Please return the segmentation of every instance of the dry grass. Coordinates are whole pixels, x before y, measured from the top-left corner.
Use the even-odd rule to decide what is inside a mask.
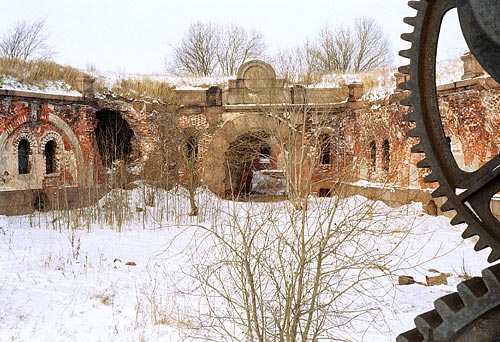
[[[112,87],[111,91],[116,95],[131,100],[147,100],[145,101],[156,100],[165,103],[174,104],[178,103],[179,100],[175,91],[168,83],[159,81],[146,77],[142,78],[122,78],[116,81]]]
[[[363,83],[364,87],[364,93],[366,97],[374,99],[378,97],[387,95],[393,91],[396,87],[396,82],[394,76],[395,70],[391,69],[384,68],[382,69],[377,69],[365,72],[359,74],[359,77]]]
[[[50,82],[62,81],[73,89],[78,91],[76,81],[78,77],[84,74],[81,70],[68,66],[62,66],[54,62],[39,60],[24,61],[16,59],[0,58],[0,76],[12,77],[22,84],[37,86],[43,89],[49,86]],[[95,76],[95,80],[94,87],[97,93],[115,95],[130,100],[156,100],[164,103],[175,104],[179,102],[176,94],[172,87],[167,83],[147,78],[121,78],[114,82],[110,89],[106,84],[106,80],[103,77]],[[97,71],[97,68],[93,67],[92,71]]]
[[[73,89],[76,90],[76,79],[83,74],[81,71],[75,68],[68,66],[62,66],[53,62],[40,60],[24,61],[16,59],[0,58],[0,75],[9,76],[16,79],[21,83],[29,85],[35,85],[43,88],[47,86],[49,82],[62,81],[67,84]]]

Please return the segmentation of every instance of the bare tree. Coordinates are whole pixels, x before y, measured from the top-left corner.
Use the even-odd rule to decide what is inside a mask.
[[[232,25],[227,27],[209,23],[207,24],[198,22],[191,25],[185,34],[181,44],[178,46],[174,47],[174,69],[183,71],[198,76],[209,76],[216,72],[220,72],[226,75],[234,75],[241,64],[252,58],[258,58],[262,56],[265,49],[265,45],[262,33],[254,30],[248,31],[236,25]]]
[[[190,26],[185,34],[181,44],[178,46],[174,47],[174,68],[198,76],[207,76],[213,74],[217,66],[217,52],[221,34],[218,27],[210,23],[206,24],[200,22],[196,22]]]
[[[191,128],[193,129],[185,128],[179,132],[179,139],[181,144],[180,149],[180,155],[182,159],[182,164],[181,169],[185,175],[181,179],[180,184],[184,186],[188,190],[191,210],[189,214],[191,216],[197,216],[199,211],[196,196],[196,191],[201,184],[201,172],[199,169],[198,154],[199,156],[199,141],[203,134],[202,130]]]
[[[16,23],[8,30],[4,33],[0,41],[0,55],[5,58],[25,60],[34,58],[38,59],[47,60],[51,58],[55,55],[55,51],[48,43],[49,36],[44,33],[44,29],[46,20],[44,17],[33,22],[21,21]]]
[[[277,69],[277,73],[289,83],[294,83],[311,84],[316,82],[319,77],[318,70],[318,55],[317,50],[314,44],[307,40],[306,42],[291,49],[279,50],[276,57],[275,64]]]
[[[358,18],[355,22],[355,32],[357,44],[356,55],[353,68],[354,71],[361,71],[373,69],[379,67],[387,66],[391,60],[391,52],[389,39],[383,32],[379,24],[372,18]]]
[[[183,187],[187,190],[190,202],[190,216],[198,216],[198,206],[196,198],[196,192],[201,183],[201,175],[198,155],[199,153],[199,141],[205,132],[203,127],[192,127],[180,122],[174,111],[173,113],[157,113],[156,122],[158,129],[158,146],[147,161],[143,171],[143,176],[150,184],[167,189],[170,189],[176,185]]]
[[[265,48],[264,38],[262,33],[256,30],[248,31],[241,27],[234,25],[232,25],[225,28],[221,28],[222,33],[223,31],[222,38],[217,53],[220,70],[224,75],[235,75],[239,66],[249,59],[259,58],[263,55]]]
[[[318,67],[323,73],[346,72],[358,72],[386,66],[391,62],[391,52],[389,39],[383,32],[379,24],[373,18],[358,18],[355,22],[354,29],[350,27],[342,26],[332,29],[326,26],[320,31],[317,43]]]

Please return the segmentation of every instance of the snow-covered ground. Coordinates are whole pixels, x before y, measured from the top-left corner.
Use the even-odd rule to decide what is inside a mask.
[[[193,293],[180,291],[193,285],[180,275],[190,273],[193,259],[211,257],[213,239],[206,239],[201,243],[196,239],[215,227],[231,232],[235,227],[230,224],[251,216],[252,226],[245,229],[257,229],[259,223],[288,225],[291,210],[288,202],[264,203],[234,202],[221,200],[206,191],[199,191],[200,214],[198,218],[188,217],[189,201],[180,190],[168,192],[139,185],[135,190],[114,190],[93,207],[71,212],[52,212],[13,217],[0,216],[0,341],[183,341],[200,323],[193,319],[193,312],[203,311],[203,299],[194,295],[198,288],[192,288]],[[463,274],[480,275],[480,270],[486,267],[487,251],[473,252],[473,241],[460,239],[464,226],[452,227],[446,217],[432,217],[424,214],[419,204],[412,204],[395,209],[356,196],[339,201],[335,198],[313,198],[309,199],[308,218],[313,229],[325,213],[320,211],[335,201],[339,204],[333,221],[338,222],[355,212],[368,214],[362,223],[369,227],[382,227],[378,234],[370,237],[370,249],[390,250],[392,254],[386,257],[386,267],[394,267],[395,273],[381,272],[371,284],[369,279],[362,287],[372,294],[370,302],[362,294],[350,306],[369,307],[377,312],[372,323],[364,317],[338,332],[353,341],[392,341],[397,334],[412,328],[414,316],[432,309],[433,300],[454,291]],[[448,285],[428,286],[417,284],[403,286],[397,285],[399,274],[413,276],[418,282],[425,282],[425,275],[434,275],[429,269],[451,274]]]

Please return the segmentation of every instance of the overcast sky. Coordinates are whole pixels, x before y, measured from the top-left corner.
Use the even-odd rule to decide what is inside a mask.
[[[306,38],[314,38],[323,25],[352,24],[356,17],[372,17],[378,21],[392,42],[396,66],[405,62],[396,56],[398,51],[409,46],[399,38],[401,33],[410,31],[410,27],[403,23],[403,16],[414,16],[414,10],[408,7],[406,0],[256,0],[249,1],[227,0],[16,0],[1,0],[0,23],[0,34],[15,22],[46,17],[46,28],[50,36],[50,43],[59,51],[55,61],[84,69],[88,64],[93,64],[103,71],[135,73],[164,73],[164,59],[169,56],[171,46],[179,43],[190,24],[197,21],[227,24],[233,23],[248,29],[257,29],[263,33],[270,53],[280,48],[302,43]],[[455,57],[466,50],[459,28],[455,13],[447,15],[445,29],[442,35],[441,57]]]

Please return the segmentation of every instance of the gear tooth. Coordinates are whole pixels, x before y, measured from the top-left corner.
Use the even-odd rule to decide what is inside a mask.
[[[413,100],[412,96],[408,96],[404,98],[403,97],[400,101],[400,104],[403,106],[411,106],[413,101]]]
[[[464,231],[462,234],[462,238],[465,239],[471,238],[472,237],[476,235],[477,235],[472,227],[468,226]]]
[[[466,223],[466,220],[460,215],[458,213],[455,217],[454,216],[450,222],[452,225],[458,225],[464,223]]]
[[[500,264],[499,264],[492,266],[483,270],[482,272],[482,276],[485,283],[488,289],[491,289],[500,287]]]
[[[445,212],[449,211],[454,210],[454,207],[452,203],[448,200],[441,206],[441,211]]]
[[[408,122],[415,122],[417,120],[417,116],[414,111],[411,112],[407,114],[408,115],[403,116],[403,120],[407,121]]]
[[[408,42],[412,42],[413,40],[413,33],[402,33],[400,36],[402,40],[404,40]]]
[[[427,158],[425,158],[423,159],[418,162],[417,163],[417,167],[420,168],[426,168],[430,167],[430,164]]]
[[[396,342],[423,342],[424,338],[419,331],[416,328],[399,335],[396,339]]]
[[[408,6],[416,10],[419,10],[420,9],[420,5],[421,5],[420,1],[409,1],[408,4]]]
[[[425,176],[424,178],[424,182],[427,183],[431,183],[438,182],[438,180],[434,173],[435,172],[431,172],[431,173]]]
[[[413,87],[413,82],[411,80],[407,80],[407,81],[402,82],[398,84],[398,86],[400,89],[407,90],[411,90]]]
[[[485,282],[479,277],[475,277],[468,280],[461,282],[457,286],[458,293],[463,302],[465,306],[472,306],[476,302],[478,298],[482,296],[488,292],[488,288],[486,286]]]
[[[476,251],[480,251],[484,249],[489,246],[488,242],[484,239],[480,237],[476,244],[475,243],[474,250]]]
[[[398,72],[405,74],[409,74],[410,72],[410,67],[409,65],[405,65],[403,66],[399,66],[398,68]]]
[[[464,304],[460,296],[456,293],[452,293],[437,299],[434,303],[436,311],[438,312],[441,317],[449,317],[456,313],[464,307]]]
[[[431,196],[435,198],[442,197],[446,195],[446,194],[443,188],[441,186],[439,187],[432,192]]]
[[[410,137],[419,137],[420,135],[418,133],[417,129],[415,128],[410,130],[407,133],[407,135]]]
[[[409,49],[405,49],[407,50],[401,50],[400,49],[399,54],[401,57],[410,58],[411,50]]]
[[[414,319],[416,325],[420,332],[421,331],[429,331],[438,327],[443,321],[443,320],[439,314],[434,310],[429,311],[418,316]]]
[[[496,249],[492,249],[491,252],[486,260],[490,263],[492,263],[500,259],[500,250]]]
[[[418,144],[417,144],[411,148],[411,152],[414,153],[423,153],[424,151],[423,147],[422,149],[422,144],[420,143]]]
[[[415,26],[416,24],[416,18],[414,17],[405,17],[404,19],[403,17],[403,22],[411,26]]]

